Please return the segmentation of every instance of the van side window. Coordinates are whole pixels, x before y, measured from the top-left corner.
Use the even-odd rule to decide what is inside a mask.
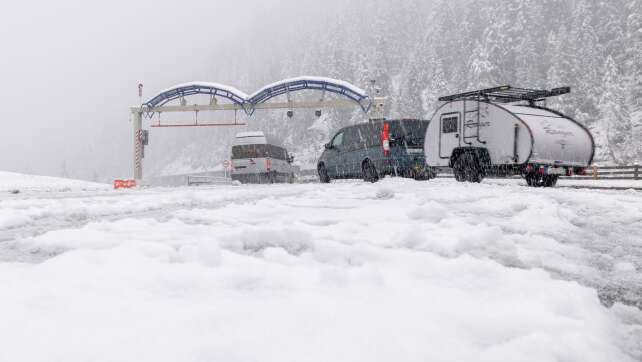
[[[340,133],[336,135],[332,141],[332,146],[335,147],[342,146],[343,144],[343,140],[344,132],[340,132]]]
[[[360,142],[360,138],[358,130],[358,126],[353,126],[345,129],[343,139],[344,148],[351,150],[355,150],[361,148],[362,144]]]
[[[381,132],[382,126],[378,125],[373,122],[368,123],[370,124],[365,125],[363,129],[368,147],[376,147],[381,146]]]
[[[457,132],[458,128],[458,124],[459,118],[456,114],[455,116],[449,116],[442,118],[442,133],[453,133]]]
[[[358,128],[357,126],[357,131],[359,139],[359,143],[363,145],[367,144],[366,143],[366,135],[364,126],[359,126]]]
[[[285,149],[281,147],[274,145],[269,145],[269,155],[270,157],[275,159],[284,160],[286,159],[285,154]]]

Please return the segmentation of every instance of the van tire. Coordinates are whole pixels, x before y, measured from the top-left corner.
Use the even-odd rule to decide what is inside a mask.
[[[369,159],[366,159],[366,160],[362,162],[362,172],[363,180],[367,182],[375,183],[379,180],[379,176],[375,166],[374,165]]]
[[[459,155],[455,162],[453,166],[453,172],[457,181],[461,182],[468,181],[466,182],[480,183],[483,178],[481,167],[477,157],[474,153],[466,152]]]
[[[426,181],[432,179],[430,171],[429,171],[425,169],[419,172],[414,172],[414,176],[413,178],[418,181]]]
[[[323,163],[320,163],[317,168],[319,179],[320,183],[330,183],[331,180]]]

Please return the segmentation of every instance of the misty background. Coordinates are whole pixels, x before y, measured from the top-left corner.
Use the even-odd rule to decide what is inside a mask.
[[[25,1],[5,6],[0,16],[0,78],[2,82],[0,89],[0,170],[108,181],[116,177],[131,177],[132,138],[128,107],[138,104],[137,83],[144,83],[144,99],[172,85],[197,80],[229,84],[249,93],[266,84],[288,77],[314,75],[343,79],[365,89],[372,78],[388,98],[388,116],[430,118],[439,95],[501,84],[528,87],[572,86],[573,93],[548,102],[588,126],[597,141],[597,162],[626,164],[642,161],[642,9],[640,0],[529,0],[493,1],[489,0],[325,1],[298,0],[274,1],[115,1],[100,3],[65,0],[55,2]],[[233,134],[245,130],[262,130],[281,140],[296,156],[300,166],[311,167],[331,133],[339,127],[366,119],[360,111],[326,110],[319,119],[310,111],[297,111],[291,120],[281,111],[257,112],[252,118],[238,117],[250,125],[236,128],[152,129],[144,163],[146,176],[216,169],[228,156]],[[234,114],[199,114],[199,120],[229,120]],[[165,117],[169,120],[189,122],[191,115]],[[143,121],[145,129],[156,119]],[[319,95],[302,94],[298,97],[315,97]]]

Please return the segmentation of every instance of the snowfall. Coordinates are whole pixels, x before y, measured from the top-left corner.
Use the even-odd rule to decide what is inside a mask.
[[[369,361],[642,361],[642,190],[532,189],[515,182],[458,183],[445,178],[423,182],[389,178],[373,184],[358,181],[327,184],[239,185],[113,190],[107,185],[0,172],[0,361]]]

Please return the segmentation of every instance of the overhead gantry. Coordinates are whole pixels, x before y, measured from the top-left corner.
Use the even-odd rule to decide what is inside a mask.
[[[223,110],[242,111],[250,117],[257,109],[287,109],[290,118],[294,109],[349,108],[359,108],[372,119],[383,118],[384,97],[371,97],[362,89],[342,80],[323,77],[304,76],[286,79],[268,85],[249,95],[233,87],[217,83],[205,82],[193,82],[177,85],[160,92],[145,102],[142,101],[142,85],[139,85],[140,106],[130,108],[133,120],[134,140],[133,175],[136,180],[142,180],[142,168],[143,148],[147,138],[147,132],[142,129],[142,117],[169,112],[194,112],[198,115],[199,111],[218,111]],[[290,94],[306,90],[320,91],[321,95],[318,101],[292,101]],[[188,105],[185,97],[194,95],[210,95],[209,103]],[[244,125],[239,123],[215,124],[201,124],[197,122],[194,126],[212,125],[223,126]],[[285,94],[288,99],[284,102],[268,102],[274,98]],[[327,100],[325,98],[326,93],[336,94],[344,98]],[[179,105],[167,105],[174,100],[179,100]],[[219,98],[227,102],[219,104]]]

